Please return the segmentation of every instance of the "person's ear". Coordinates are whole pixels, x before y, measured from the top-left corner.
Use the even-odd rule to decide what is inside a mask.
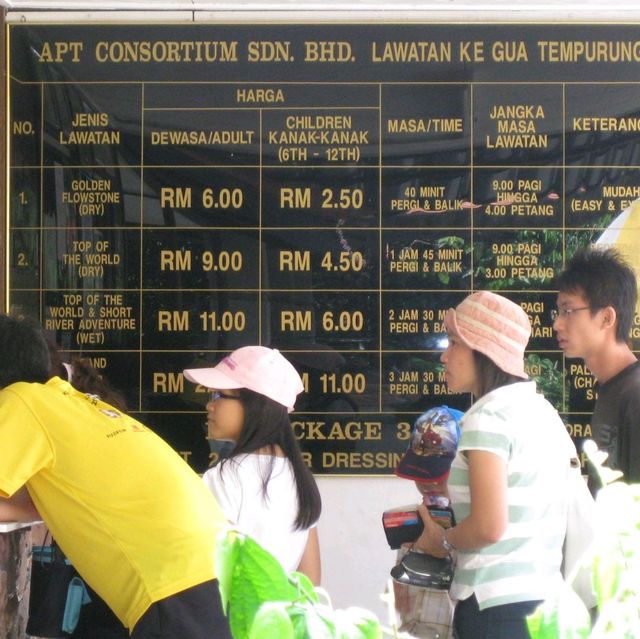
[[[617,320],[617,314],[615,308],[611,306],[608,306],[603,309],[602,308],[603,328],[614,328]]]

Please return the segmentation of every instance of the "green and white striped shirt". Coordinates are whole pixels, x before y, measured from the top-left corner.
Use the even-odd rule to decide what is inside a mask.
[[[457,452],[448,481],[449,492],[457,522],[464,520],[470,513],[469,475],[466,450],[481,450],[494,453],[506,461],[508,476],[507,494],[508,512],[508,527],[500,540],[479,550],[459,552],[451,593],[453,600],[463,600],[475,593],[480,609],[511,603],[545,599],[562,578],[560,570],[567,515],[566,492],[570,457],[576,455],[575,448],[558,413],[544,397],[536,392],[535,381],[526,381],[498,388],[479,399],[467,412],[461,422],[462,432]]]

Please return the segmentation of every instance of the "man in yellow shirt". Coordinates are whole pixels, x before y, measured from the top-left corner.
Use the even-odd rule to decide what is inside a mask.
[[[0,520],[42,518],[61,547],[86,582],[105,600],[135,639],[230,639],[231,635],[221,607],[214,556],[216,540],[226,521],[214,498],[194,472],[170,446],[142,424],[93,396],[81,393],[58,377],[49,378],[49,352],[39,325],[0,314],[0,498]]]

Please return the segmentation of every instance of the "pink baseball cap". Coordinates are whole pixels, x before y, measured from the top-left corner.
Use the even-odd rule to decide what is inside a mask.
[[[531,325],[527,314],[520,306],[500,295],[485,290],[468,295],[455,309],[448,309],[444,322],[448,333],[458,338],[469,347],[482,353],[490,359],[503,371],[527,379],[524,367],[524,354],[531,332]]]
[[[297,395],[304,389],[302,381],[298,373],[291,363],[277,350],[261,346],[245,346],[234,351],[212,368],[187,369],[183,371],[185,379],[209,388],[223,390],[245,388],[265,396],[286,407],[290,413],[293,409]]]

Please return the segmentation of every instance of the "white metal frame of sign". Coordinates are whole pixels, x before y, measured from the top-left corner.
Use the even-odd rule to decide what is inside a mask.
[[[105,0],[97,10],[95,1],[88,0],[0,0],[0,6],[6,10],[6,22],[91,22],[103,20],[108,12],[110,21],[142,21],[205,22],[233,20],[244,21],[277,22],[308,19],[341,22],[366,19],[374,21],[388,20],[441,22],[445,21],[468,22],[502,22],[515,20],[537,22],[562,20],[571,22],[598,21],[624,21],[640,19],[640,7],[636,0],[618,0],[612,3],[601,0],[588,0],[563,2],[558,0],[498,0],[476,3],[465,0],[420,0],[411,2],[406,0],[390,3],[386,0],[373,0],[344,2],[340,0],[326,0],[301,3],[297,0],[229,0],[225,1],[199,0]]]

